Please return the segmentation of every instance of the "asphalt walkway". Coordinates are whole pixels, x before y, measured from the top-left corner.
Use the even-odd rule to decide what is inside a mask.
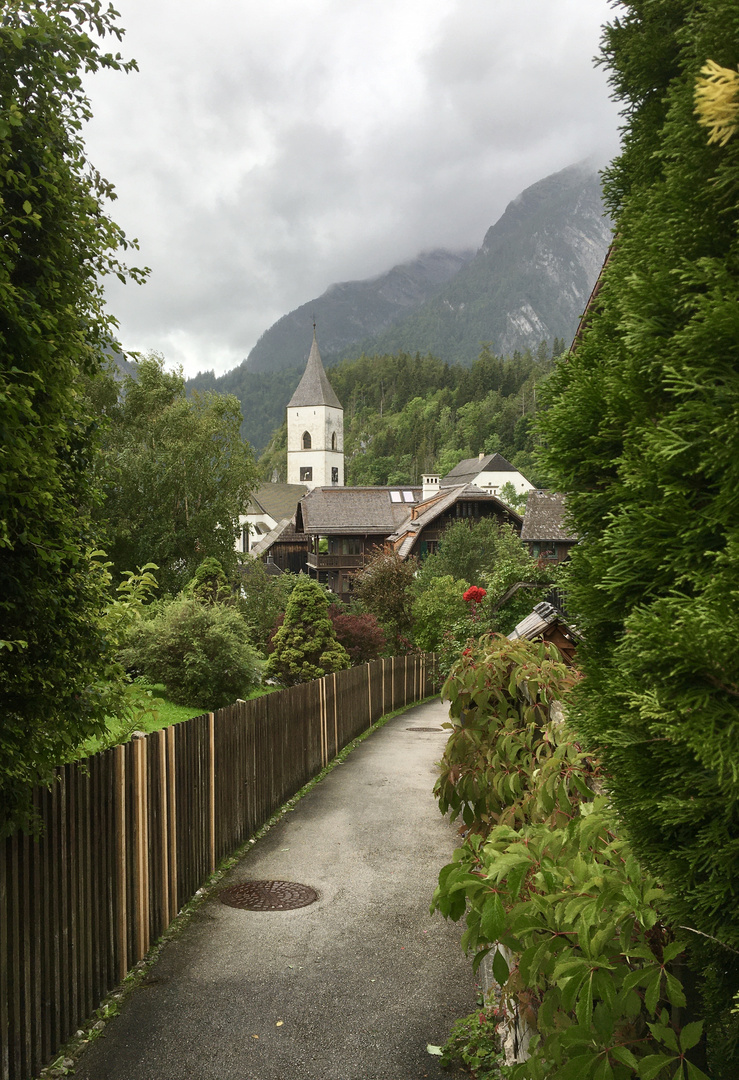
[[[245,911],[226,906],[214,896],[201,906],[191,922],[164,949],[145,980],[76,1065],[77,1080],[431,1080],[451,1076],[425,1048],[444,1041],[454,1020],[474,1009],[476,992],[470,965],[458,946],[462,928],[427,910],[440,868],[451,858],[456,833],[439,812],[432,794],[437,762],[444,748],[446,707],[432,701],[401,714],[359,746],[254,846],[224,880],[222,888],[249,879],[288,880],[313,887],[320,898],[310,906],[281,912]]]

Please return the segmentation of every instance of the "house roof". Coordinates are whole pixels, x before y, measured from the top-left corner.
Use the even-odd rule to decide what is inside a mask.
[[[576,541],[577,537],[567,525],[565,519],[565,496],[560,493],[536,489],[529,492],[520,539],[527,541]]]
[[[267,483],[260,486],[253,494],[248,507],[248,513],[253,514],[264,513],[276,521],[294,516],[299,500],[308,490],[307,485],[299,484],[273,483]]]
[[[422,530],[434,521],[461,499],[495,504],[510,519],[520,524],[522,518],[502,500],[496,496],[472,484],[463,484],[450,488],[442,489],[416,506],[397,530],[388,537],[388,541],[394,544],[396,551],[404,558],[409,555]]]
[[[386,536],[397,528],[409,515],[409,507],[420,501],[422,496],[422,488],[406,485],[401,487],[315,487],[300,499],[296,517],[296,530],[312,534],[327,535],[344,534]],[[403,496],[407,491],[412,497],[412,502]]]
[[[565,620],[561,613],[550,603],[544,601],[536,604],[531,613],[518,623],[508,636],[509,640],[521,639],[534,640],[550,626],[555,623],[561,625],[566,636],[578,641],[581,635]]]
[[[305,370],[300,382],[288,404],[287,408],[323,405],[342,410],[342,406],[326,375],[319,352],[314,328],[312,345]]]
[[[441,480],[441,487],[451,487],[466,483],[472,483],[477,476],[483,471],[498,472],[519,472],[502,455],[497,453],[463,460]]]
[[[255,557],[259,557],[267,553],[279,539],[287,540],[290,536],[294,536],[294,524],[291,518],[284,518],[278,522],[273,529],[260,539],[258,543],[254,544],[249,553]]]

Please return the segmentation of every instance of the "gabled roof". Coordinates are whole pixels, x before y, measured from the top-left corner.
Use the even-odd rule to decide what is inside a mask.
[[[442,487],[451,487],[465,483],[470,484],[482,472],[519,472],[500,453],[490,454],[490,455],[462,460],[440,482]]]
[[[408,516],[410,507],[421,500],[422,488],[405,485],[397,487],[315,487],[302,498],[298,506],[296,517],[296,530],[321,535],[369,535],[385,537],[396,529]],[[411,492],[413,503],[404,500],[403,492]],[[400,492],[400,501],[393,501],[391,494]]]
[[[286,518],[293,519],[299,500],[309,490],[305,484],[267,483],[261,485],[253,494],[248,506],[248,514],[264,513],[276,521]]]
[[[295,538],[295,529],[293,519],[286,517],[279,521],[277,525],[251,548],[249,554],[258,557],[269,551],[277,541],[288,541]]]
[[[388,542],[393,543],[396,551],[404,558],[409,555],[422,530],[443,514],[461,499],[495,504],[508,519],[520,525],[521,517],[502,500],[488,492],[472,484],[462,484],[455,487],[443,489],[415,507],[396,531],[388,537]]]
[[[342,410],[342,406],[327,377],[321,360],[314,327],[313,340],[306,368],[300,382],[286,408],[305,407],[319,405],[323,405]]]
[[[521,539],[525,541],[576,541],[577,537],[565,523],[565,495],[545,490],[531,490],[528,496],[521,534]]]

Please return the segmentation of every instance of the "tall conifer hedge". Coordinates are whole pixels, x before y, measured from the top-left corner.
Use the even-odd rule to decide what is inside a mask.
[[[708,59],[735,72],[739,63],[739,5],[733,0],[634,0],[617,5],[616,19],[605,29],[603,56],[625,116],[623,152],[606,173],[606,197],[617,227],[613,254],[583,342],[553,377],[551,407],[546,418],[547,466],[564,492],[581,541],[573,556],[573,597],[587,641],[582,653],[586,676],[578,696],[576,724],[611,774],[614,801],[629,836],[647,866],[672,891],[674,926],[687,927],[706,996],[702,1009],[711,1020],[712,1076],[737,1076],[736,1019],[729,1010],[739,986],[739,268],[739,134],[713,145],[695,112],[696,84]]]

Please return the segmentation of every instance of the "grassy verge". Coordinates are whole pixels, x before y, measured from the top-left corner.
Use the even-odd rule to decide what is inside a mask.
[[[176,705],[164,697],[164,686],[160,684],[141,684],[141,707],[133,719],[109,718],[105,734],[91,737],[82,744],[77,756],[86,757],[129,741],[134,732],[143,732],[147,734],[178,723],[200,716],[209,711],[199,706]],[[248,695],[248,700],[273,692],[277,687],[258,687]]]
[[[176,918],[151,948],[144,958],[131,968],[122,983],[109,994],[90,1018],[81,1024],[75,1036],[61,1048],[53,1062],[43,1070],[37,1080],[53,1080],[73,1073],[76,1061],[87,1046],[104,1032],[107,1021],[117,1015],[123,1003],[141,984],[166,944],[181,933],[204,902],[216,892],[227,872],[248,855],[257,841],[261,838],[288,813],[294,810],[296,804],[330,773],[338,765],[344,762],[353,750],[392,719],[427,701],[439,699],[435,693],[431,697],[407,705],[385,715],[344,747],[336,757],[290,799],[280,807],[264,825],[232,855],[225,858],[181,910]]]

